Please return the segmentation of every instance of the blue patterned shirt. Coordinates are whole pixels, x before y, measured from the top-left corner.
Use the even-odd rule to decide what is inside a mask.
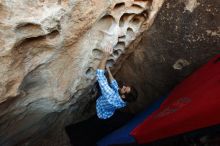
[[[118,91],[119,88],[117,83],[116,80],[112,80],[109,87],[109,85],[108,82],[104,74],[105,71],[100,69],[97,69],[96,72],[97,79],[101,90],[101,95],[96,101],[96,106],[97,116],[101,119],[105,119],[109,118],[114,114],[115,110],[121,108],[125,106],[126,104],[121,98]]]

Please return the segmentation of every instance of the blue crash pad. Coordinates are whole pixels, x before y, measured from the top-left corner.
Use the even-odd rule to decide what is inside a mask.
[[[135,142],[134,136],[133,138],[130,134],[130,133],[133,129],[145,119],[153,112],[160,107],[161,103],[164,101],[165,97],[161,97],[161,98],[149,107],[144,111],[136,116],[130,121],[127,124],[120,128],[116,130],[110,134],[106,136],[97,142],[97,145],[100,146],[107,146],[111,144],[118,144],[131,143]]]

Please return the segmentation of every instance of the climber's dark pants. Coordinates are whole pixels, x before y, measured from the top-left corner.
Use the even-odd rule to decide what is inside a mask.
[[[108,119],[104,120],[98,118],[96,115],[92,117],[85,121],[75,124],[70,125],[66,127],[66,131],[70,138],[71,142],[73,146],[89,146],[96,145],[96,143],[99,139],[125,124],[126,122],[130,120],[133,116],[127,113],[116,111],[113,116]]]

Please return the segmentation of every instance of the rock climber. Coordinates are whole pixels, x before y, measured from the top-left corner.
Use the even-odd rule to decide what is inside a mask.
[[[99,86],[101,90],[101,94],[96,101],[96,110],[98,118],[103,119],[107,119],[111,117],[114,114],[115,110],[120,108],[125,107],[127,102],[132,102],[136,101],[138,95],[137,91],[133,86],[125,85],[121,85],[121,87],[119,87],[117,81],[114,79],[108,66],[106,66],[106,63],[109,57],[112,53],[114,48],[108,47],[104,49],[104,53],[99,65],[96,71],[96,75]],[[110,82],[110,85],[108,82],[105,76],[105,67],[107,70]]]
[[[125,85],[118,86],[117,81],[113,77],[108,66],[106,67],[106,63],[113,50],[112,48],[108,47],[104,49],[103,56],[98,67],[96,71],[96,75],[100,91],[99,95],[96,100],[96,112],[97,114],[82,122],[75,124],[70,125],[66,127],[66,131],[68,135],[73,146],[96,146],[96,142],[105,135],[122,126],[134,116],[129,113],[122,112],[119,110],[115,110],[120,108],[125,107],[128,102],[134,102],[137,98],[137,92],[135,88],[131,86]],[[110,82],[109,84],[105,75],[105,67],[107,70]]]

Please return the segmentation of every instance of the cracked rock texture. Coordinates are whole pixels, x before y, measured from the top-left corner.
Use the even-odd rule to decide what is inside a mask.
[[[135,46],[135,51],[126,59],[121,68],[117,73],[117,78],[125,81],[137,87],[140,97],[137,103],[130,106],[130,110],[135,112],[141,110],[161,96],[167,95],[171,89],[198,68],[205,63],[211,58],[220,53],[220,0],[165,0],[165,1],[153,24],[149,30],[144,32],[139,38]],[[120,64],[115,66],[120,68]]]
[[[90,93],[91,88],[95,81],[95,71],[102,55],[102,49],[109,44],[114,47],[114,53],[108,61],[108,65],[115,67],[115,62],[122,62],[130,52],[135,51],[131,46],[140,35],[144,31],[148,29],[152,24],[156,15],[163,3],[163,0],[0,0],[0,104],[0,145],[4,146],[23,145],[45,145],[62,146],[69,145],[68,140],[63,130],[64,126],[72,122],[76,122],[84,119],[92,113],[83,109],[91,98]]]

